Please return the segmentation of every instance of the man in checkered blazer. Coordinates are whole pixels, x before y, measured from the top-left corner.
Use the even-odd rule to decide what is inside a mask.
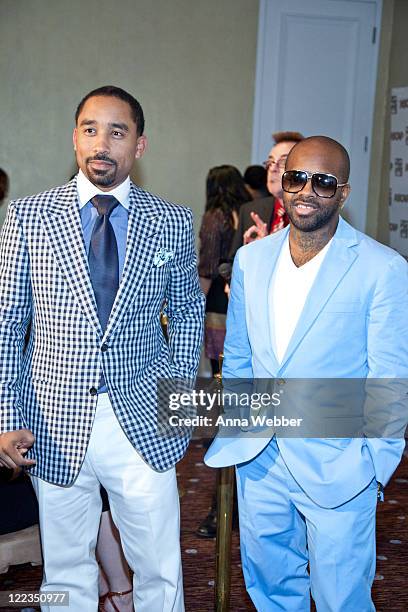
[[[94,554],[101,508],[100,482],[109,493],[112,516],[119,529],[126,557],[134,573],[134,601],[138,612],[180,611],[184,610],[179,541],[179,507],[174,464],[184,455],[190,436],[157,434],[156,382],[159,377],[193,379],[198,367],[205,304],[197,277],[191,211],[153,196],[134,185],[128,177],[134,161],[143,155],[146,145],[143,112],[138,102],[123,89],[107,86],[89,93],[78,106],[73,140],[80,172],[69,184],[11,203],[0,241],[0,462],[4,467],[24,466],[30,471],[39,502],[44,561],[43,590],[69,590],[71,611],[96,612],[98,598],[97,581],[98,570]],[[118,281],[107,316],[103,324],[104,293],[111,295],[113,285],[96,280],[102,260],[95,256],[102,247],[105,267],[115,262]],[[168,345],[161,330],[160,312],[165,302],[168,319]],[[109,213],[98,205],[108,201],[113,203]],[[24,349],[26,333],[30,325],[29,345]]]

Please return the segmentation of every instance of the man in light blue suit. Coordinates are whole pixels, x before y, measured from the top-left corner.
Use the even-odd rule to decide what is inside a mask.
[[[394,379],[398,393],[398,381],[408,378],[408,265],[401,256],[353,228],[339,216],[349,193],[349,157],[343,146],[329,137],[310,137],[296,145],[289,154],[283,179],[284,203],[291,225],[275,234],[241,248],[235,257],[224,351],[223,378],[270,379],[283,386],[291,379],[380,379]],[[243,567],[247,589],[257,609],[262,612],[282,610],[296,612],[310,609],[310,589],[319,611],[366,612],[374,609],[371,597],[371,588],[375,572],[375,520],[377,497],[400,462],[405,440],[394,434],[404,420],[406,396],[392,397],[394,404],[403,408],[398,428],[391,425],[399,419],[393,415],[383,437],[326,438],[283,438],[242,432],[237,436],[217,436],[206,456],[206,464],[216,467],[236,464]]]

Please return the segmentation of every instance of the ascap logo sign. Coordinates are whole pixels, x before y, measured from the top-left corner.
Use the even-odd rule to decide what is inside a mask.
[[[405,136],[405,144],[408,145],[408,124],[405,128],[405,132],[401,130],[402,131],[392,131],[391,134],[391,141],[403,141]]]
[[[408,258],[408,87],[402,88],[393,88],[391,92],[390,101],[390,174],[388,198],[389,207],[389,245]]]
[[[398,131],[396,132],[391,132],[391,140],[394,141],[399,141],[403,139],[404,137],[404,132],[402,131]]]
[[[402,177],[403,175],[403,159],[401,158],[395,158],[394,163],[394,172],[396,177]]]
[[[400,237],[406,239],[408,238],[408,220],[402,219],[400,221]]]
[[[396,202],[403,203],[407,203],[408,201],[408,194],[406,193],[396,193],[394,196],[394,201]]]

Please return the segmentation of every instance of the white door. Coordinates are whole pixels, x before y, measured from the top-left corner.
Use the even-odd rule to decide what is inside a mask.
[[[381,1],[351,0],[260,0],[256,88],[255,95],[253,148],[252,163],[259,163],[265,159],[271,146],[271,132],[285,130],[297,130],[307,136],[321,134],[329,136],[341,142],[351,154],[351,195],[345,209],[345,215],[355,227],[364,231],[366,222],[371,136],[377,64]]]

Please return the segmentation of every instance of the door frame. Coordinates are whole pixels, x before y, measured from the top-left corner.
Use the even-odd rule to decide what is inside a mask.
[[[386,74],[379,75],[379,64],[381,56],[381,67],[386,63],[390,53],[390,43],[388,49],[383,49],[380,57],[380,41],[383,48],[384,39],[382,27],[383,23],[383,0],[337,0],[344,2],[372,3],[376,5],[376,16],[375,20],[376,36],[374,47],[374,71],[375,77],[372,81],[370,95],[373,100],[370,121],[370,131],[367,135],[368,141],[368,151],[369,177],[367,209],[365,223],[365,231],[369,231],[372,236],[376,237],[377,232],[381,190],[380,179],[373,186],[372,179],[378,171],[379,162],[378,156],[382,162],[384,151],[379,157],[379,142],[384,143],[384,121],[380,121],[380,135],[377,128],[373,130],[374,120],[384,113],[384,102],[381,98],[387,88]],[[251,164],[261,163],[258,152],[260,147],[261,127],[261,117],[262,89],[265,59],[265,50],[267,42],[266,21],[266,13],[268,9],[268,5],[273,4],[274,0],[259,0],[258,34],[257,41],[255,87],[253,121]],[[373,212],[377,222],[373,224]],[[375,153],[375,160],[372,158]],[[382,57],[386,54],[387,58]],[[379,76],[383,77],[380,81]]]

